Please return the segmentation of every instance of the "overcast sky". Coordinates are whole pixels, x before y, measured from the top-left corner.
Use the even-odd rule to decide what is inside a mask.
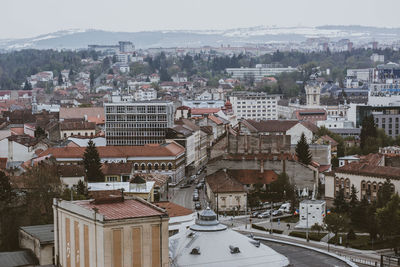
[[[297,26],[342,25],[360,25],[386,27],[400,27],[400,19],[398,13],[400,9],[400,0],[255,0],[110,0],[0,0],[0,39],[30,37],[60,30],[76,28],[83,29],[99,29],[115,31],[131,31],[181,29],[223,29],[264,25],[269,26]]]

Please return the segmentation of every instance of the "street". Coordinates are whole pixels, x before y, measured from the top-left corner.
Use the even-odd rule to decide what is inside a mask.
[[[173,188],[170,188],[170,201],[174,203],[182,206],[192,210],[195,210],[194,205],[195,201],[193,201],[193,193],[196,186],[195,182],[190,187],[186,188],[179,188],[179,185]],[[204,209],[207,207],[207,203],[204,188],[199,190],[199,196],[202,209]],[[205,178],[205,173],[204,171],[195,179],[200,180],[201,180]],[[183,184],[187,182],[189,178],[187,178],[184,180],[179,184]]]

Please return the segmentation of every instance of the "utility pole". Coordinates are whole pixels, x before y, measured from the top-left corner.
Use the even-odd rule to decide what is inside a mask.
[[[219,196],[218,195],[219,190],[219,186],[217,183],[217,198],[216,202],[217,206],[216,204],[217,208],[216,206],[217,214],[217,220],[219,220],[219,209],[218,200]]]
[[[309,242],[309,238],[308,227],[308,204],[305,205],[307,205],[306,210],[307,213],[306,218],[306,238],[307,242]]]
[[[273,231],[272,227],[273,228],[272,222],[273,220],[273,212],[272,214],[273,206],[273,202],[271,202],[270,217],[270,233],[271,235]]]

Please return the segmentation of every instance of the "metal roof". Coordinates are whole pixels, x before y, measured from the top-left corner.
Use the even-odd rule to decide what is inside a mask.
[[[27,266],[31,266],[39,264],[38,260],[36,258],[31,251],[27,250],[26,250],[21,251],[5,252],[0,252],[0,265],[6,267]]]
[[[41,244],[48,243],[54,243],[54,225],[52,224],[47,224],[45,225],[37,225],[20,227],[21,230],[34,237],[35,238],[39,239],[39,240]]]

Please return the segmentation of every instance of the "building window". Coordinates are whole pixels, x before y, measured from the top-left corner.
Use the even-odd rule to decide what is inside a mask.
[[[146,166],[145,166],[144,162],[142,165],[141,163],[141,170],[144,171]]]
[[[172,170],[172,164],[170,163],[168,163],[168,170]]]
[[[161,169],[164,170],[165,170],[166,166],[163,162],[161,165]]]
[[[154,165],[154,170],[158,171],[159,165],[160,164],[156,163]]]
[[[107,177],[107,182],[116,182],[118,179],[118,177],[114,176],[110,176],[112,177]]]

